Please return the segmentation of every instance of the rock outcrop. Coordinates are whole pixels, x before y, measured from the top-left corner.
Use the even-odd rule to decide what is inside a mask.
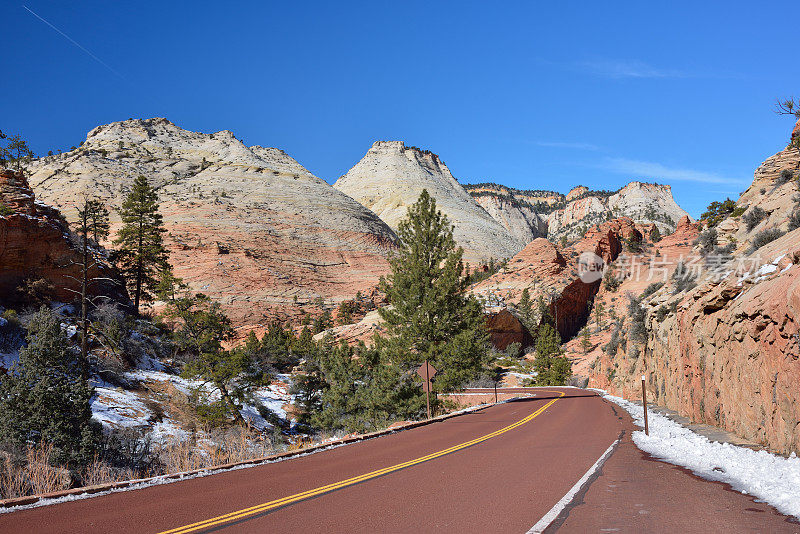
[[[633,341],[631,337],[631,317],[626,317],[619,335],[628,342],[613,354],[601,351],[589,367],[590,385],[635,398],[639,396],[639,375],[647,374],[648,398],[695,421],[719,426],[780,453],[800,452],[800,398],[797,387],[800,379],[800,229],[796,229],[766,244],[756,242],[754,235],[764,229],[787,229],[786,215],[797,206],[797,183],[780,179],[781,170],[796,170],[797,152],[788,148],[769,158],[756,171],[753,183],[737,202],[738,207],[762,207],[767,217],[748,229],[739,209],[716,226],[721,242],[732,240],[736,247],[733,257],[720,263],[707,259],[697,262],[699,275],[694,283],[680,284],[670,278],[666,284],[643,299],[646,341]],[[672,246],[691,247],[688,238]],[[689,223],[682,222],[678,231],[685,231]]]
[[[546,237],[548,232],[547,215],[563,204],[563,195],[554,192],[544,191],[523,191],[491,183],[482,184],[464,184],[464,188],[487,213],[499,223],[520,242],[526,244],[539,237]]]
[[[335,188],[350,196],[374,212],[391,228],[396,229],[399,222],[406,217],[408,208],[417,200],[422,190],[426,189],[437,202],[437,206],[455,227],[454,236],[458,245],[464,248],[466,260],[474,264],[486,262],[491,258],[499,259],[511,257],[522,249],[526,242],[515,237],[480,206],[474,200],[455,179],[447,167],[436,154],[413,147],[408,147],[399,141],[377,141],[361,160],[334,184]]]
[[[22,172],[0,169],[0,248],[0,299],[7,305],[25,301],[32,296],[21,291],[27,282],[37,286],[38,297],[55,299],[64,302],[76,301],[76,291],[80,290],[81,269],[79,265],[81,257],[76,240],[72,239],[65,221],[55,209],[36,202],[32,191]],[[102,252],[92,247],[91,252],[95,265],[89,269],[89,277],[96,280],[89,287],[89,295],[102,295],[122,303],[128,303],[127,293],[116,272],[106,261]]]
[[[616,192],[604,191],[592,191],[584,186],[579,186],[570,191],[566,198],[566,206],[551,213],[548,218],[548,238],[555,241],[562,238],[573,239],[580,237],[581,233],[591,226],[613,218],[628,217],[638,224],[656,224],[662,234],[671,233],[680,219],[688,215],[672,198],[671,186],[634,181]]]
[[[228,130],[206,135],[185,130],[162,118],[118,122],[94,128],[76,151],[40,159],[29,165],[30,183],[41,198],[60,207],[71,221],[75,216],[75,203],[85,190],[97,195],[116,211],[136,175],[146,175],[157,188],[168,235],[166,239],[175,273],[194,288],[220,301],[237,326],[258,324],[277,316],[292,317],[299,312],[297,303],[309,303],[319,297],[335,301],[353,298],[357,291],[368,291],[388,269],[386,254],[395,247],[393,231],[369,210],[316,177],[280,149],[246,146]],[[120,220],[112,213],[112,225]]]

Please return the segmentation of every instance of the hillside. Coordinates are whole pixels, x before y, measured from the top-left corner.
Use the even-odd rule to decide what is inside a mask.
[[[473,264],[487,261],[491,258],[509,258],[522,249],[527,242],[524,237],[515,235],[497,221],[472,198],[456,180],[447,167],[436,154],[413,147],[408,147],[399,141],[379,141],[374,143],[363,158],[334,184],[335,188],[353,198],[371,210],[394,230],[406,214],[407,210],[418,198],[424,188],[437,200],[437,206],[455,226],[456,243],[465,249],[465,258]]]
[[[135,176],[145,175],[157,186],[166,228],[171,261],[177,275],[189,283],[191,287],[221,301],[236,325],[258,324],[276,316],[293,316],[299,312],[295,302],[308,303],[319,297],[328,300],[344,300],[372,287],[387,269],[386,253],[394,247],[395,237],[391,229],[366,208],[315,176],[279,148],[247,147],[228,130],[210,134],[185,131],[164,118],[128,120],[100,126],[91,131],[80,147],[68,153],[40,158],[27,166],[30,184],[41,199],[61,208],[68,220],[75,220],[75,203],[86,190],[102,199],[113,209],[118,209]],[[112,224],[120,219],[113,213]]]

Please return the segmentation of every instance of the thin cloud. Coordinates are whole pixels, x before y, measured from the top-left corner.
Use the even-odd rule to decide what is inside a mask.
[[[597,151],[601,149],[598,146],[590,143],[576,142],[558,142],[543,141],[539,142],[535,142],[536,145],[544,147],[572,149],[580,150]]]
[[[690,76],[682,71],[655,67],[640,61],[632,60],[598,60],[578,63],[578,68],[600,76],[611,78],[684,78]]]
[[[638,176],[647,179],[652,179],[666,181],[685,181],[712,184],[719,184],[742,185],[748,183],[744,180],[726,177],[715,173],[691,169],[667,167],[659,163],[634,160],[623,158],[606,158],[601,166],[610,171],[621,174]]]

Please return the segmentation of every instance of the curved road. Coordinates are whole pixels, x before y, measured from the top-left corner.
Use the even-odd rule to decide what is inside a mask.
[[[800,525],[766,506],[717,484],[703,481],[676,467],[648,459],[629,441],[633,425],[626,413],[589,391],[565,388],[536,389],[534,397],[505,403],[429,425],[285,461],[156,486],[4,514],[0,514],[0,532],[219,532],[397,532],[420,531],[459,532],[527,532],[563,498],[617,439],[621,439],[600,470],[555,519],[547,531],[577,532],[606,531],[624,532],[651,531],[707,532],[711,524],[716,531],[800,532]]]

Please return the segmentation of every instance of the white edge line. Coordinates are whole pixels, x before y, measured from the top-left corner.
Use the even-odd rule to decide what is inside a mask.
[[[559,515],[574,498],[583,487],[591,476],[599,469],[606,460],[620,440],[618,439],[612,443],[595,463],[571,489],[549,510],[526,534],[541,534]]]

